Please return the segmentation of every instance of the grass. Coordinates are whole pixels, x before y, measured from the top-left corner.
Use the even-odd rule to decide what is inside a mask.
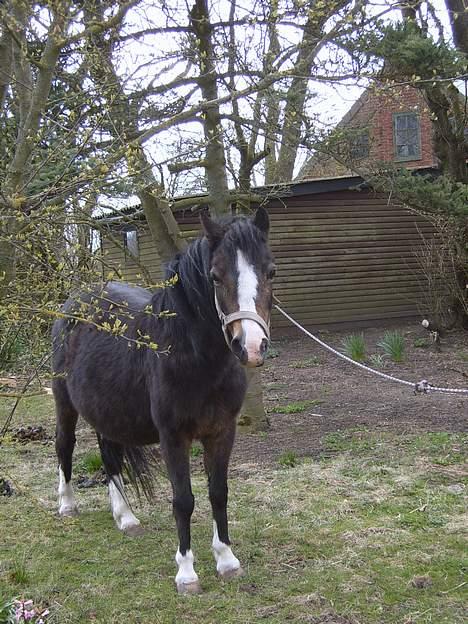
[[[403,335],[399,331],[395,330],[396,331],[387,331],[377,345],[378,346],[383,349],[384,353],[390,357],[393,361],[398,363],[403,361],[405,348],[405,340]]]
[[[413,346],[416,348],[428,348],[431,344],[431,343],[428,339],[424,338],[415,338],[413,342]]]
[[[203,454],[203,448],[200,444],[196,443],[194,443],[191,448],[190,450],[190,454],[192,458],[196,458],[202,456]]]
[[[282,405],[277,405],[270,408],[269,407],[269,411],[276,413],[283,414],[290,414],[301,413],[305,411],[310,407],[318,405],[323,402],[320,400],[305,400],[303,401],[298,401],[292,402],[288,404]]]
[[[324,446],[335,451],[321,460],[304,458],[289,469],[258,468],[253,464],[235,466],[230,481],[230,511],[232,548],[246,569],[246,577],[223,583],[216,576],[211,550],[211,519],[204,472],[195,470],[192,481],[196,504],[193,520],[192,544],[204,593],[198,596],[178,597],[174,589],[176,533],[171,512],[171,487],[162,476],[154,503],[134,503],[135,510],[148,532],[139,538],[126,538],[115,530],[108,505],[105,487],[76,491],[81,513],[77,518],[61,519],[56,516],[56,467],[53,444],[28,443],[22,446],[11,441],[1,448],[3,477],[11,479],[18,495],[2,498],[0,505],[0,606],[13,597],[29,598],[50,608],[49,624],[79,624],[91,621],[101,624],[191,624],[196,622],[229,624],[263,622],[278,624],[286,622],[356,621],[362,624],[455,624],[464,621],[466,586],[466,488],[465,466],[468,437],[462,434],[436,433],[397,436],[363,430],[347,430],[325,437]],[[21,404],[15,424],[42,424],[51,432],[53,408],[49,397],[34,397]],[[96,442],[88,428],[79,429],[76,461],[80,462]],[[415,587],[414,578],[428,577],[429,581],[424,588]],[[24,562],[26,570],[19,585],[17,576]],[[0,422],[7,413],[0,403]]]
[[[285,451],[278,459],[279,465],[285,468],[291,468],[295,467],[298,463],[298,459],[297,454],[293,451]]]
[[[314,356],[313,357],[307,358],[303,360],[301,360],[295,361],[290,364],[291,367],[297,369],[305,369],[310,368],[316,366],[320,364],[320,361],[318,357]]]
[[[103,466],[102,458],[99,452],[100,451],[90,450],[83,457],[78,467],[83,469],[86,473],[90,474],[94,474],[100,470]]]
[[[375,368],[383,368],[385,365],[385,360],[383,355],[381,354],[372,354],[370,357],[370,365]]]
[[[25,556],[23,555],[22,557],[14,560],[11,564],[10,568],[8,572],[8,577],[14,585],[25,585],[30,582],[30,579],[27,570]]]
[[[366,347],[364,338],[363,334],[352,334],[342,339],[342,344],[345,355],[358,362],[363,362],[366,357]]]

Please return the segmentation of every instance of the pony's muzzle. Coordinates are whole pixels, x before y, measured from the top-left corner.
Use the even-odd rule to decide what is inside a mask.
[[[263,365],[265,359],[265,355],[270,341],[266,338],[262,338],[258,347],[259,348],[252,348],[252,345],[246,346],[245,341],[245,337],[243,333],[234,336],[231,342],[231,349],[234,354],[245,367],[258,367]]]

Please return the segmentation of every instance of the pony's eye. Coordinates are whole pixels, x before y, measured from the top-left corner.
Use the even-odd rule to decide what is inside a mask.
[[[269,280],[271,280],[275,277],[276,273],[276,267],[275,265],[271,265],[268,270],[267,272],[267,276]]]

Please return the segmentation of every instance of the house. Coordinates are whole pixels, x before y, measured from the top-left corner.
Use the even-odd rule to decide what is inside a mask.
[[[437,159],[434,148],[431,114],[420,91],[410,86],[385,86],[374,84],[365,90],[337,125],[329,139],[317,146],[317,151],[304,165],[297,178],[299,180],[309,180],[332,176],[349,175],[357,171],[364,173],[370,170],[380,163],[392,163],[396,166],[410,169],[437,168]]]
[[[338,326],[363,325],[415,316],[426,311],[424,297],[424,275],[417,254],[434,235],[433,225],[400,204],[390,201],[388,195],[376,192],[357,176],[338,176],[256,190],[265,195],[264,207],[268,210],[271,221],[271,245],[277,266],[275,293],[287,311],[300,322],[309,327],[329,325]],[[107,267],[114,267],[121,278],[142,283],[142,266],[148,271],[153,282],[158,282],[162,277],[161,263],[140,207],[135,207],[125,212],[99,220],[104,260]],[[201,232],[197,210],[186,208],[174,212],[183,236],[189,239]],[[288,327],[288,321],[275,313],[272,324],[276,328]],[[194,204],[201,204],[198,197]]]

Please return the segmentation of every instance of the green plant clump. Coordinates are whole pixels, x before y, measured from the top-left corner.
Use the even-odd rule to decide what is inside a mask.
[[[306,409],[315,405],[318,405],[322,402],[319,400],[307,400],[301,401],[292,402],[288,404],[284,405],[278,405],[274,407],[270,410],[280,414],[291,414],[304,412]]]
[[[282,467],[287,468],[291,468],[296,466],[298,462],[298,458],[296,452],[289,450],[291,451],[286,451],[278,458],[278,462]]]
[[[345,355],[358,362],[363,362],[365,359],[366,346],[365,345],[364,336],[361,334],[351,334],[342,340],[342,344],[344,351]]]
[[[377,346],[383,349],[386,355],[388,355],[394,362],[402,362],[404,358],[405,344],[404,336],[399,331],[395,330],[396,331],[386,331],[382,339],[377,344]]]
[[[86,472],[90,474],[94,474],[101,469],[103,465],[102,458],[99,452],[95,451],[89,451],[83,458],[82,463],[83,467]]]

